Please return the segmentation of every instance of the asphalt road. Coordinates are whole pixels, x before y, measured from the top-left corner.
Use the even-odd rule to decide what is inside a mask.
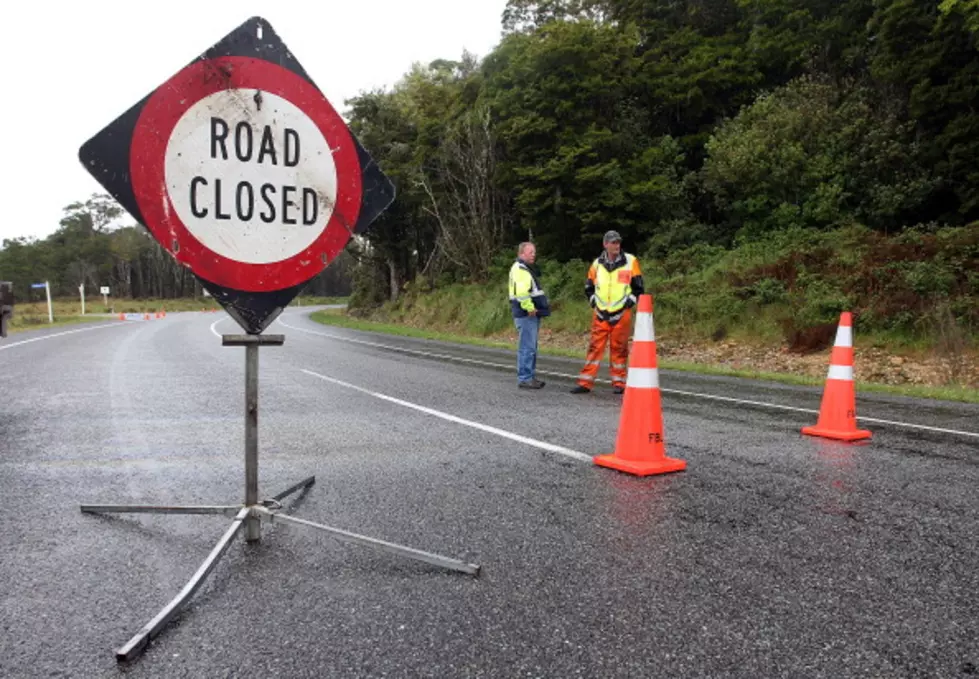
[[[263,497],[315,473],[316,484],[284,508],[292,515],[482,565],[479,579],[400,558],[293,525],[267,525],[257,546],[237,540],[183,613],[134,664],[118,666],[113,654],[178,593],[231,522],[221,516],[83,516],[79,503],[235,504],[243,500],[243,349],[222,347],[218,334],[240,332],[225,314],[170,314],[168,318],[11,335],[0,343],[0,496],[4,500],[0,581],[0,677],[979,677],[979,407],[860,394],[857,412],[875,436],[869,443],[843,444],[801,436],[799,428],[814,423],[820,390],[662,372],[667,452],[689,462],[683,473],[640,479],[593,466],[588,457],[612,449],[621,401],[606,384],[587,397],[568,394],[576,361],[540,359],[545,390],[518,391],[510,353],[333,329],[308,321],[305,309],[290,311],[268,331],[285,333],[286,345],[261,349],[260,476]]]

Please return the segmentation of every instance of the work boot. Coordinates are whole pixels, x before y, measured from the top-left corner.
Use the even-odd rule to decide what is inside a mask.
[[[545,387],[545,382],[535,379],[531,379],[533,380],[520,382],[518,385],[519,388],[532,389],[539,389]]]
[[[575,394],[590,393],[591,390],[587,387],[582,386],[577,384],[569,393]]]
[[[623,394],[625,390],[624,386],[619,385],[615,385],[613,389],[613,393],[616,394]]]

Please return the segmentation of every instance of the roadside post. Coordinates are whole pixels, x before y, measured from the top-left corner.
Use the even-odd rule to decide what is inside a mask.
[[[13,283],[9,281],[0,281],[0,338],[6,338],[8,335],[8,325],[13,314],[13,309],[15,302],[13,290]]]
[[[50,292],[50,286],[48,280],[43,283],[36,283],[31,285],[32,289],[44,289],[46,293],[47,306],[48,310],[49,323],[53,325],[53,313],[52,302]]]
[[[394,186],[376,165],[328,100],[265,19],[252,16],[114,120],[81,147],[78,157],[85,168],[181,265],[186,266],[245,332],[222,335],[222,346],[244,348],[244,502],[236,505],[168,506],[81,504],[83,513],[224,514],[233,522],[182,591],[115,654],[120,663],[135,658],[160,634],[194,594],[241,531],[247,543],[260,542],[262,522],[285,522],[327,532],[336,538],[475,576],[480,566],[289,516],[282,511],[284,499],[315,484],[313,475],[272,496],[260,495],[258,470],[259,348],[283,346],[284,334],[262,334],[304,287],[339,255],[352,236],[363,233],[394,200]]]

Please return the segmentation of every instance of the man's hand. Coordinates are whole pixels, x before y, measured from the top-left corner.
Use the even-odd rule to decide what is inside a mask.
[[[535,317],[537,314],[537,310],[535,309],[531,309],[533,310],[528,311],[528,316],[533,317]]]

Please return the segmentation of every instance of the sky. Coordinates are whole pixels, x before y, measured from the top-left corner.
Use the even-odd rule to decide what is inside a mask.
[[[344,113],[344,101],[364,91],[393,85],[416,62],[458,58],[466,50],[482,58],[499,43],[505,0],[320,0],[306,4],[295,0],[259,1],[203,0],[47,2],[31,0],[12,4],[5,12],[6,34],[0,46],[3,62],[2,143],[3,211],[0,220],[0,239],[24,236],[44,237],[55,231],[67,205],[104,191],[78,161],[78,148],[112,120],[245,20],[255,15],[266,19],[337,110]]]

